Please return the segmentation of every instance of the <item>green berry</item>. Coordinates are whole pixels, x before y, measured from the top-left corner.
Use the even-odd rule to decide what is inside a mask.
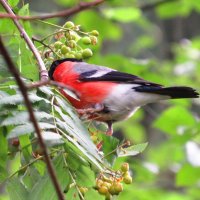
[[[110,189],[109,187],[109,192],[111,195],[115,195],[116,194],[115,190],[114,185],[111,185]]]
[[[92,30],[90,34],[94,36],[98,36],[99,34],[100,33],[96,30]]]
[[[88,190],[88,188],[84,187],[80,187],[79,189],[82,195],[86,195],[85,194]]]
[[[91,137],[92,141],[96,144],[98,141],[98,137],[96,135],[92,135]]]
[[[127,176],[131,176],[130,175],[129,171],[125,171],[127,172],[123,172],[123,177]]]
[[[123,188],[122,184],[118,182],[116,182],[112,184],[109,189],[110,194],[114,195],[118,195],[121,191],[122,193]]]
[[[96,45],[98,41],[97,37],[95,36],[90,36],[91,42],[93,45]]]
[[[59,49],[61,47],[62,43],[63,42],[58,41],[54,43],[54,47],[55,49]]]
[[[66,53],[70,52],[71,49],[68,47],[64,45],[61,47],[61,52],[62,54],[66,54]]]
[[[93,54],[92,50],[88,48],[87,48],[85,49],[84,49],[82,53],[82,57],[85,58],[91,57]]]
[[[103,186],[99,188],[98,192],[101,194],[106,195],[108,192],[108,188],[104,186]]]
[[[102,186],[104,186],[108,188],[108,190],[111,186],[111,183],[107,182],[103,182]]]
[[[74,40],[70,40],[67,44],[67,46],[69,46],[71,48],[75,48],[76,46],[76,42]]]
[[[96,182],[97,189],[98,188],[99,188],[103,185],[103,181],[100,179],[99,178]]]
[[[64,56],[66,56],[66,58],[75,58],[75,55],[70,53],[68,53]]]
[[[90,37],[86,36],[82,38],[83,45],[84,44],[86,45],[91,44],[91,40]]]
[[[119,194],[121,191],[122,193],[123,187],[121,183],[116,183],[115,182],[114,187],[116,194]]]
[[[74,27],[74,23],[70,21],[68,21],[64,24],[64,28],[70,28]]]
[[[78,53],[75,53],[75,58],[78,59],[82,59],[82,54],[80,52],[76,52]],[[93,139],[92,138],[92,140],[93,140]]]
[[[129,163],[123,163],[121,166],[121,171],[123,172],[127,172],[129,169]]]
[[[123,182],[126,184],[131,184],[132,182],[132,177],[130,176],[126,176],[123,178]]]

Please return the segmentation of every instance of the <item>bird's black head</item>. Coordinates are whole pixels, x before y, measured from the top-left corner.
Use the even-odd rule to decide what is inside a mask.
[[[69,58],[64,58],[66,59],[62,59],[54,61],[51,66],[48,72],[49,77],[52,81],[53,79],[53,74],[57,66],[64,62],[68,61],[73,62],[82,62],[82,60],[81,59]]]

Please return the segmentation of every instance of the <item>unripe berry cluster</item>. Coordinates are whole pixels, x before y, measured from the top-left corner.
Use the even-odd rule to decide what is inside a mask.
[[[79,187],[79,190],[81,193],[83,197],[88,190],[88,188],[86,187]]]
[[[123,182],[126,184],[131,184],[132,182],[132,178],[129,173],[129,164],[127,163],[123,163],[121,166],[119,171],[118,172],[117,177],[112,175],[108,177],[104,175],[101,174],[96,180],[96,188],[99,193],[103,195],[104,195],[106,200],[110,200],[111,199],[113,195],[118,195],[123,191],[123,187],[122,182]]]
[[[83,59],[91,57],[93,54],[92,50],[89,47],[89,45],[96,45],[98,41],[97,37],[98,37],[99,34],[97,30],[93,30],[90,32],[84,32],[80,30],[80,26],[76,25],[72,22],[71,21],[67,21],[62,27],[62,28],[57,31],[53,34],[54,38],[53,36],[54,43],[50,45],[48,50],[47,50],[43,53],[44,57],[45,63],[52,62],[53,60],[66,58],[70,58]]]

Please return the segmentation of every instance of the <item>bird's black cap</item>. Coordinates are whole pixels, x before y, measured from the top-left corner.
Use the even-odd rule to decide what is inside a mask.
[[[66,59],[62,59],[54,61],[51,66],[48,72],[48,74],[51,80],[53,80],[53,74],[57,66],[64,62],[68,61],[73,62],[82,62],[82,60],[81,59],[69,58],[64,58]]]

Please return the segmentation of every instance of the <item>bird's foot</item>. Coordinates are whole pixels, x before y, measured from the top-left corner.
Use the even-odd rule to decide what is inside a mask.
[[[82,116],[83,115],[89,115],[100,112],[104,109],[104,106],[101,104],[95,104],[94,107],[82,109],[76,109],[78,113],[78,114]]]
[[[106,135],[111,136],[112,136],[113,132],[113,128],[112,123],[114,122],[110,121],[108,123],[107,121],[108,128],[106,132]]]

